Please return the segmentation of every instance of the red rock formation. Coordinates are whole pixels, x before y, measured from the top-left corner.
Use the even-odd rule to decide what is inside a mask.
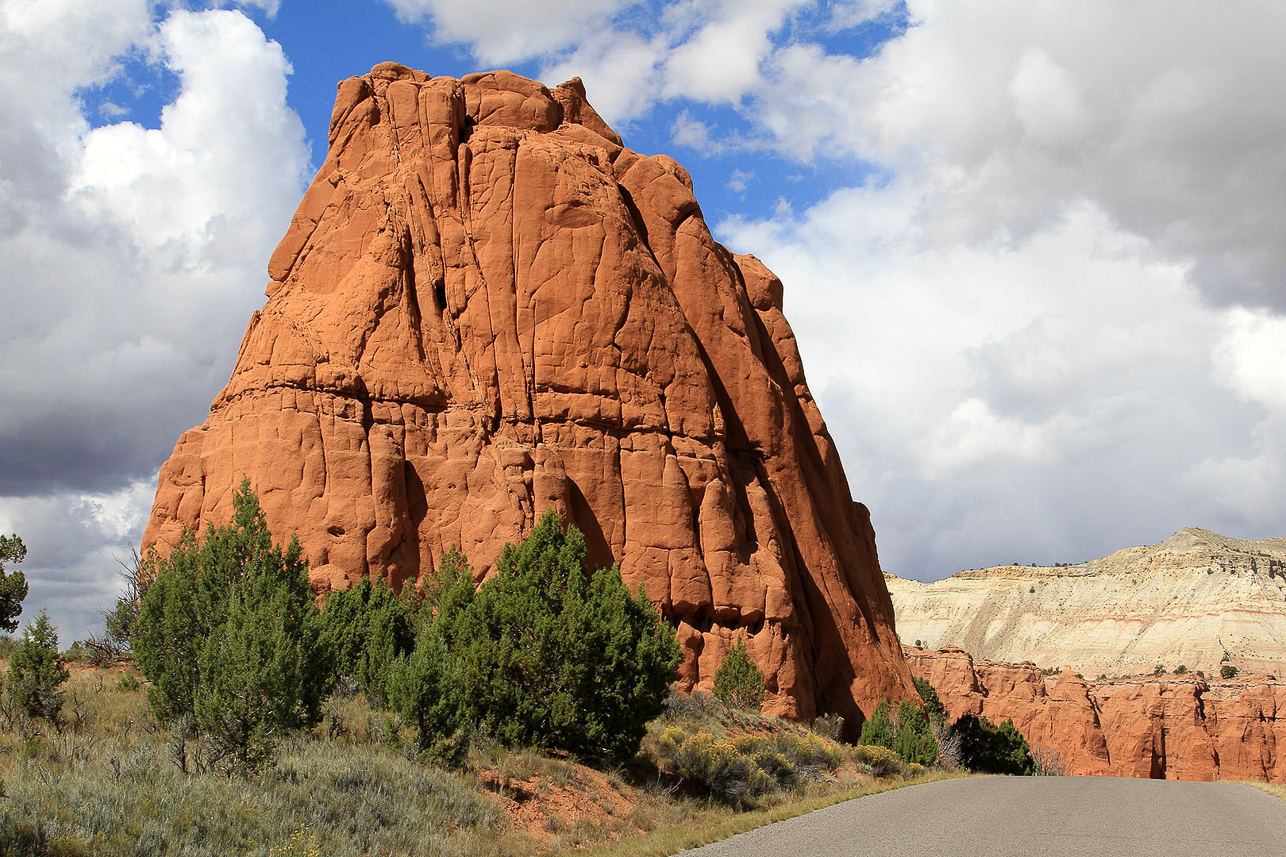
[[[666,155],[646,157],[629,150],[588,104],[578,79],[553,90],[505,71],[436,79],[391,62],[340,83],[331,123],[329,154],[269,264],[268,303],[251,318],[232,377],[203,425],[184,434],[163,469],[143,546],[167,550],[185,529],[228,520],[234,486],[247,474],[275,534],[299,534],[317,591],[346,587],[367,574],[399,584],[429,568],[454,543],[486,574],[504,543],[522,537],[546,506],[556,506],[585,533],[594,563],[618,562],[629,586],[641,585],[678,627],[686,655],[682,683],[705,687],[735,635],[744,633],[767,678],[769,711],[799,718],[836,710],[856,725],[875,702],[911,692],[866,508],[852,501],[838,456],[806,384],[792,332],[782,313],[782,285],[756,258],[732,254],[711,238],[685,170]]]
[[[1069,773],[1191,780],[1248,779],[1286,781],[1286,745],[1286,684],[1270,678],[1212,683],[1196,678],[1163,677],[1088,681],[1067,672],[1045,678],[1037,665],[975,661],[963,650],[951,647],[936,651],[907,647],[906,652],[913,674],[933,683],[952,719],[967,713],[985,716],[996,724],[1010,718],[1032,746],[1057,752]]]

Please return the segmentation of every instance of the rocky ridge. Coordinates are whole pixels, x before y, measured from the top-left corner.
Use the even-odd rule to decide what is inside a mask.
[[[1286,780],[1286,683],[1261,675],[1238,681],[1207,681],[1192,677],[1169,677],[1090,681],[1068,672],[1046,677],[1034,663],[1001,663],[974,659],[960,648],[948,647],[938,651],[909,647],[905,650],[913,673],[933,684],[953,720],[965,714],[981,715],[996,723],[1010,718],[1028,741],[1048,758],[1055,753],[1069,774],[1196,780],[1237,779]]]
[[[618,562],[629,587],[641,586],[677,628],[686,656],[679,675],[685,688],[706,687],[735,636],[744,635],[769,684],[766,712],[803,719],[834,710],[856,725],[878,700],[912,694],[866,508],[852,501],[839,458],[804,378],[793,334],[782,312],[783,284],[755,258],[731,253],[710,237],[686,170],[667,156],[644,156],[628,149],[590,106],[578,79],[550,89],[506,71],[438,78],[391,62],[339,83],[326,158],[269,264],[268,302],[250,319],[232,375],[204,424],[183,434],[163,468],[142,547],[166,551],[188,530],[228,520],[234,487],[248,475],[274,533],[299,535],[318,594],[376,575],[397,585],[428,570],[451,544],[460,546],[483,578],[506,541],[517,540],[550,505],[583,530],[595,564]]]
[[[885,575],[897,616],[897,628],[904,643],[919,640],[927,647],[957,646],[986,661],[1033,661],[1048,667],[1063,666],[1090,676],[1150,673],[1159,665],[1171,671],[1182,665],[1215,676],[1224,662],[1245,671],[1279,673],[1286,669],[1286,539],[1240,540],[1189,527],[1156,545],[1126,549],[1087,563],[1054,567],[1005,566],[964,572],[930,584]]]

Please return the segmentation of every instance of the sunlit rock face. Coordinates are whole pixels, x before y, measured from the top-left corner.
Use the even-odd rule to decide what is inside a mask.
[[[721,657],[741,634],[768,678],[767,711],[803,719],[834,710],[856,725],[878,700],[912,694],[866,508],[854,503],[833,444],[806,384],[793,334],[782,313],[783,284],[754,257],[733,254],[711,238],[686,171],[671,158],[631,152],[588,104],[578,79],[553,89],[507,72],[438,78],[387,62],[339,84],[326,159],[269,264],[268,303],[250,320],[232,376],[203,425],[184,434],[163,469],[143,546],[168,550],[186,529],[229,520],[234,489],[245,474],[258,494],[274,534],[298,534],[319,594],[376,575],[397,585],[430,569],[450,546],[459,545],[484,577],[505,542],[518,540],[551,505],[584,532],[594,564],[618,563],[631,589],[640,585],[677,627],[686,655],[679,674],[683,686],[708,688]]]
[[[1271,675],[1255,675],[1228,681],[1202,679],[1193,675],[1087,680],[1068,670],[1046,676],[1037,664],[976,661],[960,648],[947,647],[939,651],[909,647],[906,654],[914,674],[933,684],[953,720],[965,714],[981,715],[998,724],[1009,718],[1044,760],[1056,760],[1068,774],[1118,776],[1182,780],[1255,779],[1286,783],[1286,685]]]

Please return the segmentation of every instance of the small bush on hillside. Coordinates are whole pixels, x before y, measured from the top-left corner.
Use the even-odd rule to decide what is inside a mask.
[[[912,679],[917,692],[925,704],[925,709],[930,725],[933,725],[935,721],[940,724],[946,722],[946,710],[936,690],[927,679],[916,677]]]
[[[896,725],[896,735],[892,748],[905,762],[926,765],[932,764],[937,760],[939,747],[926,719],[924,712],[907,699],[903,699],[899,707]]]
[[[706,731],[689,732],[679,725],[671,725],[663,731],[652,748],[658,768],[694,791],[711,794],[721,800],[738,802],[775,791],[792,789],[804,783],[820,780],[838,768],[845,756],[839,746],[816,735],[800,735],[788,732],[771,736],[761,735],[744,735],[730,739],[721,739]]]
[[[761,765],[759,760],[741,750],[734,741],[719,739],[707,732],[688,734],[681,727],[671,726],[664,731],[657,743],[656,751],[658,767],[687,785],[709,793],[718,798],[729,801],[739,801],[765,793],[777,787],[777,781]],[[766,760],[772,768],[775,760]]]
[[[764,674],[751,658],[747,650],[744,638],[739,635],[721,661],[714,675],[713,692],[715,697],[726,704],[739,708],[756,711],[761,708],[765,694]]]
[[[856,763],[874,776],[883,777],[901,773],[903,769],[902,759],[892,750],[883,746],[859,744],[852,749],[852,757]]]
[[[1221,677],[1226,680],[1231,679],[1237,676],[1239,672],[1238,668],[1230,664],[1224,664],[1220,670]]]
[[[985,773],[1019,775],[1031,775],[1036,771],[1027,742],[1014,726],[1010,718],[997,727],[986,718],[967,714],[957,720],[952,730],[960,737],[962,762],[971,771]]]
[[[889,714],[889,702],[881,700],[877,705],[873,713],[863,724],[858,741],[858,745],[877,746],[892,749],[895,733],[892,721]]]
[[[844,754],[836,740],[829,740],[819,735],[795,735],[787,733],[775,738],[776,750],[784,756],[794,768],[797,780],[801,782],[820,780],[826,772],[832,772],[838,768],[843,761]]]
[[[841,740],[843,732],[844,717],[837,714],[825,714],[816,718],[811,727],[813,732],[825,739],[836,742]]]
[[[70,676],[59,653],[57,632],[46,612],[42,610],[34,621],[29,621],[10,659],[6,687],[10,699],[22,707],[28,715],[56,722],[63,704],[63,698],[59,688]]]

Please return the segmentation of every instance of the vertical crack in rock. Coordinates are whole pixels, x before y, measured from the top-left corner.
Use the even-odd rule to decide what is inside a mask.
[[[227,520],[234,486],[248,474],[274,533],[299,535],[318,594],[376,575],[398,587],[458,544],[482,577],[490,573],[504,542],[517,540],[550,505],[585,532],[593,563],[618,563],[629,588],[642,587],[677,629],[686,655],[678,676],[684,688],[709,688],[720,660],[740,634],[767,675],[767,711],[800,719],[836,711],[855,729],[878,701],[913,695],[865,508],[853,502],[834,447],[804,379],[793,334],[782,313],[782,285],[755,257],[733,254],[711,238],[686,171],[671,158],[631,152],[590,106],[578,79],[551,90],[507,71],[439,78],[388,62],[339,84],[327,157],[270,262],[269,300],[248,327],[232,377],[202,426],[183,435],[162,472],[143,547],[169,550],[185,530]]]

